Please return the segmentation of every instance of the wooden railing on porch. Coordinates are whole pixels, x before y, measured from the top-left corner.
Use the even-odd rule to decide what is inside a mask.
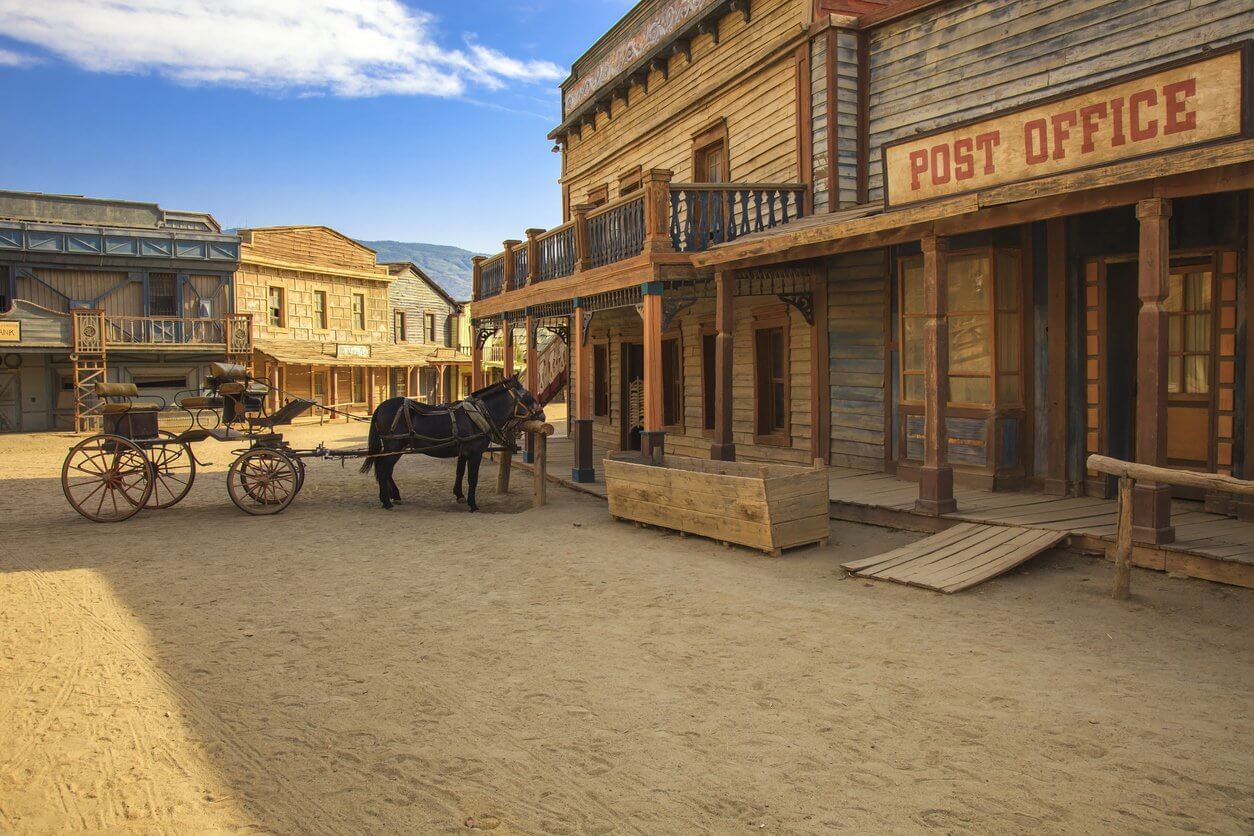
[[[106,342],[111,345],[219,346],[227,343],[227,324],[224,318],[143,317],[135,316],[106,316]]]
[[[757,183],[703,184],[672,183],[670,170],[652,170],[645,172],[641,189],[602,206],[574,205],[571,220],[550,230],[528,229],[526,242],[506,242],[506,250],[489,258],[475,258],[472,298],[481,300],[546,281],[555,280],[626,261],[646,253],[695,253],[737,238],[793,222],[806,214],[807,188],[804,184]]]
[[[1254,497],[1254,482],[1217,474],[1194,472],[1129,462],[1095,454],[1087,459],[1087,468],[1092,471],[1119,477],[1119,512],[1116,542],[1112,554],[1116,570],[1112,597],[1121,601],[1129,596],[1133,545],[1133,489],[1137,480],[1149,481],[1161,484]]]

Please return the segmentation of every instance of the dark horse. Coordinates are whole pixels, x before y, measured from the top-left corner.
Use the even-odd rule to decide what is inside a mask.
[[[472,513],[478,510],[476,498],[479,471],[483,456],[493,444],[514,450],[519,425],[526,420],[545,420],[542,407],[514,376],[476,391],[463,401],[439,406],[430,406],[403,397],[393,398],[382,403],[373,413],[369,435],[369,457],[361,467],[362,474],[374,469],[383,508],[390,510],[401,497],[392,474],[403,453],[420,453],[439,458],[458,458],[454,494],[459,503],[465,498]],[[462,482],[469,471],[468,495],[463,495]]]

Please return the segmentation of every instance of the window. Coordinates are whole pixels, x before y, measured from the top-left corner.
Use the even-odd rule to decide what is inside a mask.
[[[722,119],[693,137],[693,174],[695,183],[724,183],[729,181],[728,136],[726,124]]]
[[[406,319],[406,311],[394,311],[394,340],[397,342],[404,342],[407,340]]]
[[[620,175],[619,180],[619,195],[621,196],[629,194],[639,190],[642,186],[642,168],[638,166]]]
[[[601,206],[608,202],[608,185],[602,185],[588,190],[587,195],[587,203],[593,206]]]
[[[599,417],[608,417],[610,412],[609,381],[609,350],[607,345],[602,344],[593,346],[593,415]]]
[[[365,298],[364,294],[352,294],[352,298],[351,302],[352,306],[353,324],[355,329],[361,331],[366,330],[365,302]]]
[[[313,294],[314,317],[316,328],[323,330],[327,330],[329,326],[328,322],[327,299],[327,295],[326,291],[316,290]]]
[[[436,316],[432,313],[428,313],[425,315],[426,321],[426,333],[427,341],[433,343],[437,342],[436,329]]]
[[[789,427],[788,380],[789,366],[788,357],[787,319],[755,324],[754,340],[755,432],[757,436],[768,439],[781,439],[786,437]]]
[[[1168,319],[1168,394],[1210,394],[1211,321],[1213,276],[1211,271],[1193,267],[1192,271],[1171,272],[1169,276],[1168,296],[1165,303]]]
[[[285,327],[286,322],[284,298],[285,294],[284,289],[280,287],[270,287],[268,294],[268,324],[273,327]]]
[[[156,317],[169,317],[178,315],[176,286],[177,280],[176,274],[170,273],[149,273],[148,278],[148,315]]]
[[[365,368],[351,368],[351,387],[352,403],[366,403],[365,390]]]
[[[682,356],[680,340],[676,338],[662,340],[661,349],[663,400],[663,425],[669,427],[677,427],[683,424],[683,399]]]
[[[707,330],[702,333],[702,395],[703,429],[711,431],[716,428],[716,376],[717,332]]]
[[[1020,308],[1022,302],[1020,254],[1012,250],[983,250],[951,254],[948,260],[947,293],[949,344],[948,403],[978,406],[1017,404],[1022,400]],[[922,256],[916,256],[901,262],[901,388],[903,401],[919,403],[924,400],[925,311]]]
[[[449,319],[450,346],[456,349],[460,347],[460,334],[461,328],[460,317],[455,315]]]

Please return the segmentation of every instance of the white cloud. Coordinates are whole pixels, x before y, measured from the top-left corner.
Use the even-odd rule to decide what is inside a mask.
[[[1,48],[0,49],[0,67],[25,67],[38,63],[38,59],[28,55]]]
[[[461,95],[471,83],[496,90],[511,81],[552,83],[566,74],[553,63],[515,59],[468,39],[466,49],[448,49],[435,42],[432,16],[406,7],[400,0],[79,0],[0,0],[0,35],[41,47],[90,71],[121,73],[154,72],[188,84],[209,84],[356,97],[396,94]],[[0,65],[7,53],[0,49]]]

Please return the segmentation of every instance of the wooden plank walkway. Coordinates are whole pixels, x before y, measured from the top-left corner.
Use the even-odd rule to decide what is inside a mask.
[[[842,564],[842,568],[857,576],[891,581],[947,593],[954,593],[970,588],[1010,570],[1058,544],[1069,536],[1065,531],[970,523],[961,523],[942,532],[899,549],[869,558]]]
[[[886,473],[832,467],[828,472],[832,518],[866,522],[933,533],[963,522],[1059,531],[1071,534],[1073,544],[1091,551],[1101,551],[1113,543],[1117,527],[1118,504],[1115,500],[1090,497],[1063,497],[1027,491],[985,491],[959,487],[955,491],[958,510],[938,520],[914,513],[914,504],[918,494],[917,484]],[[1254,585],[1254,523],[1205,512],[1199,502],[1175,501],[1172,518],[1178,541],[1156,549],[1138,547],[1133,559],[1137,565],[1247,586]],[[577,485],[570,480],[573,463],[573,445],[567,438],[552,438],[549,443],[549,478],[574,489],[605,498],[606,492],[600,463],[609,450],[595,448],[596,482]]]

